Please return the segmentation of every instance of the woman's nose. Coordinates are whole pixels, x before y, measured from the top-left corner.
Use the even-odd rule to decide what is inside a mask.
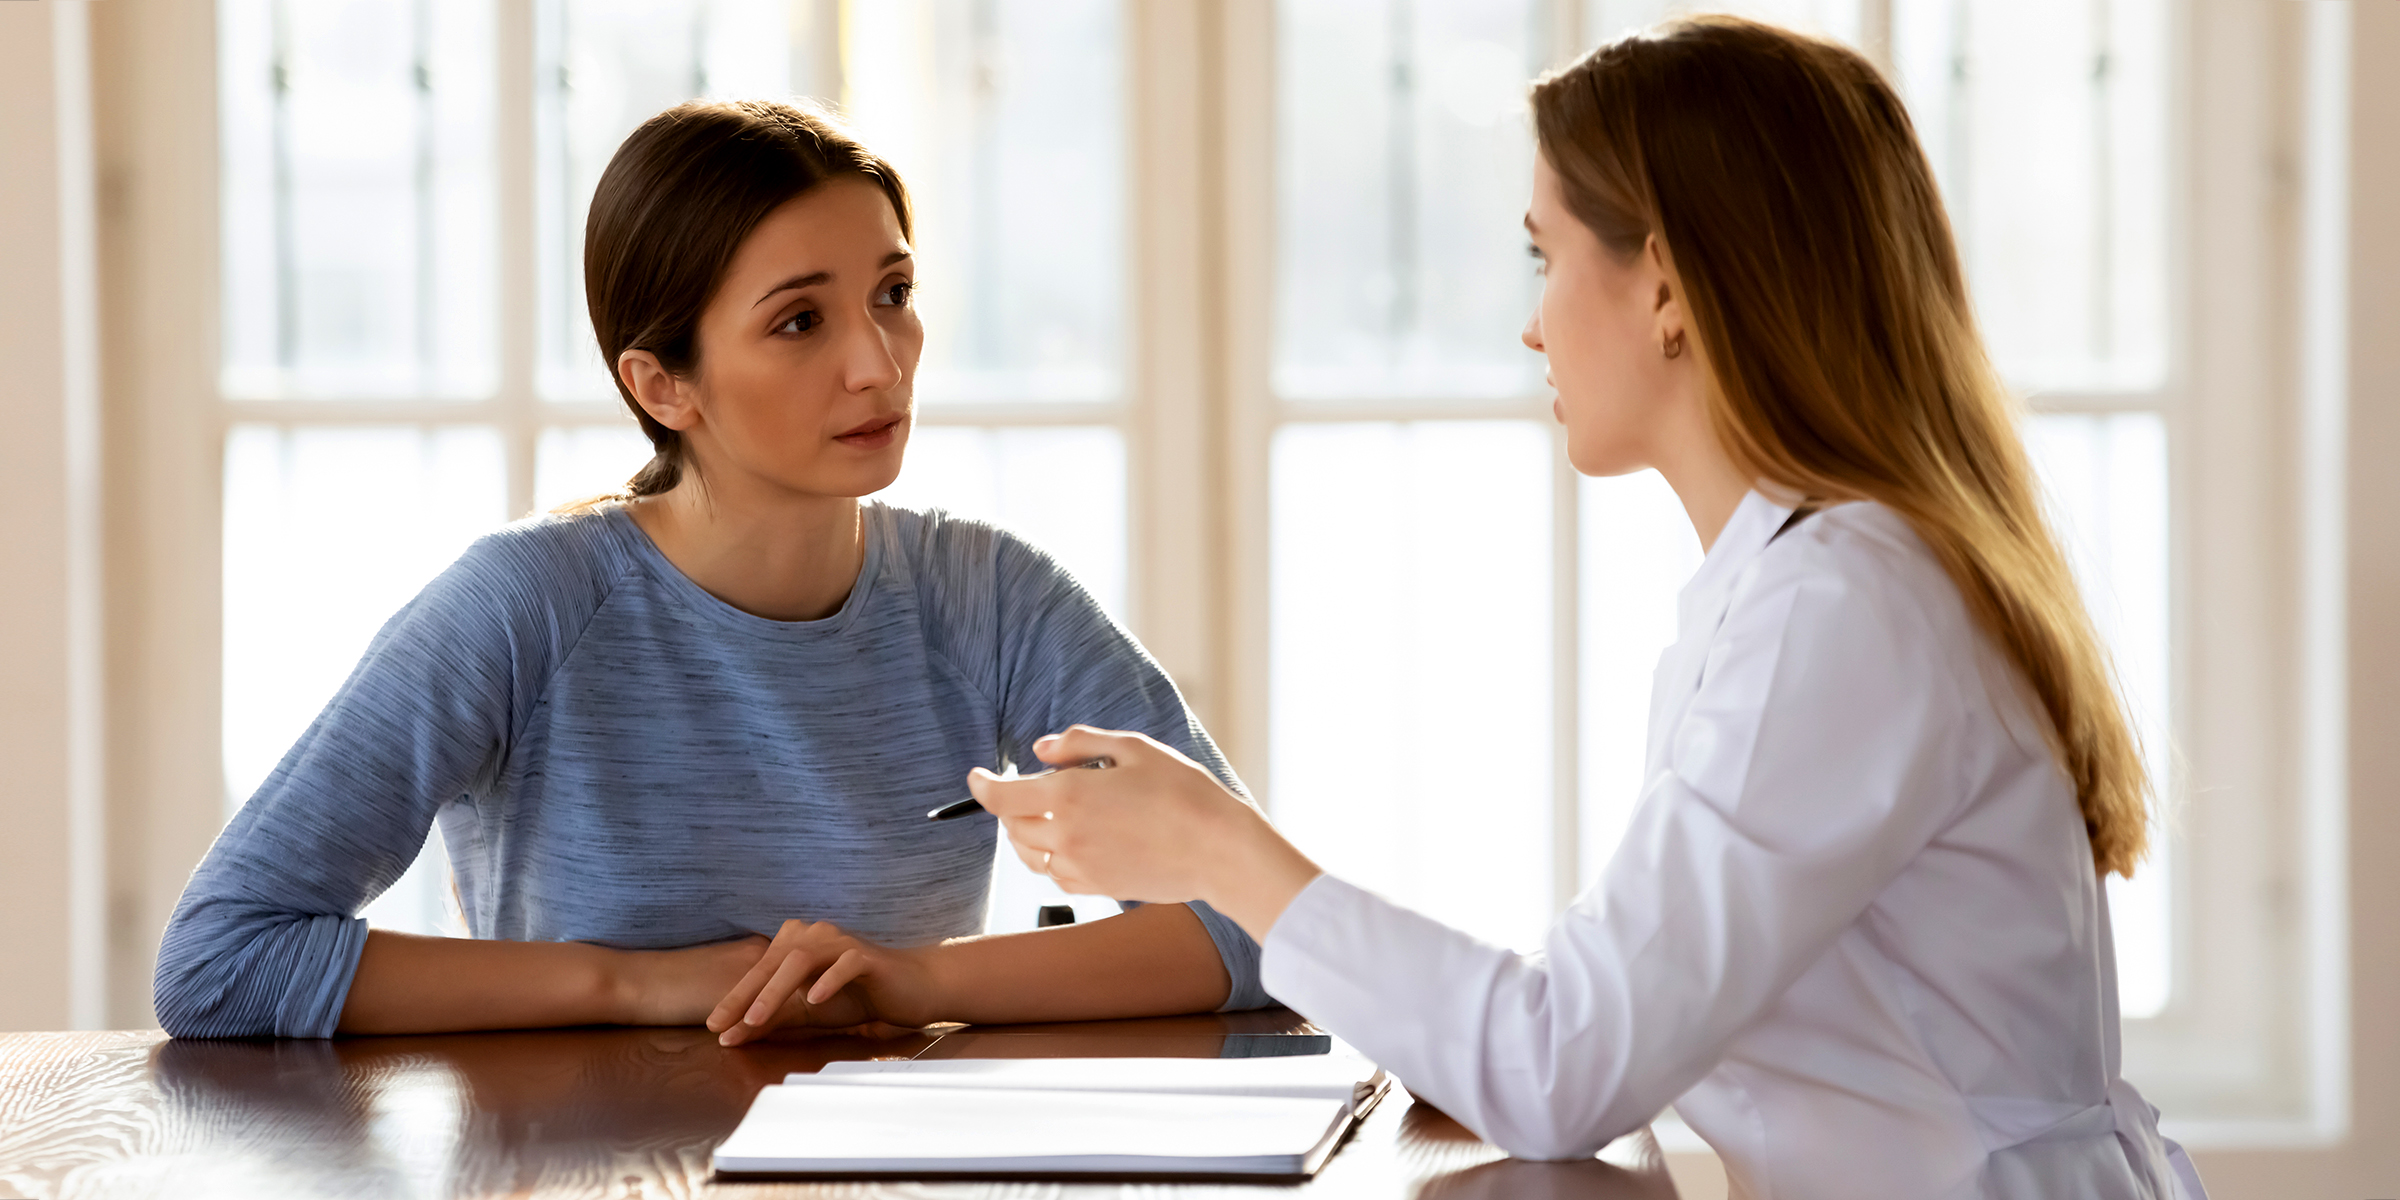
[[[895,387],[902,377],[902,367],[891,343],[891,333],[871,318],[854,323],[855,330],[846,360],[847,386],[854,391],[867,391]]]
[[[1537,352],[1544,352],[1540,312],[1538,307],[1530,316],[1521,333],[1521,341],[1526,347]]]

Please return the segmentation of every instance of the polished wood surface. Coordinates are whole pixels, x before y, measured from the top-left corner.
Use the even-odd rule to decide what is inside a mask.
[[[1622,1140],[1588,1163],[1515,1162],[1397,1088],[1308,1184],[759,1183],[712,1180],[709,1157],[762,1087],[835,1060],[867,1058],[1196,1056],[1270,1052],[1319,1032],[1285,1012],[1060,1025],[945,1029],[881,1038],[784,1035],[730,1050],[699,1029],[592,1029],[303,1041],[170,1041],[157,1032],[0,1034],[0,1197],[606,1197],[612,1200],[665,1200],[672,1197],[819,1198],[1253,1197],[1270,1194],[1434,1200],[1647,1200],[1676,1194],[1647,1131]]]

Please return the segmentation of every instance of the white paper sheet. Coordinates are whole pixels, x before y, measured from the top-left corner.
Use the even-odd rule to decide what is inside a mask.
[[[787,1076],[787,1084],[1012,1089],[1124,1093],[1129,1092],[1337,1099],[1357,1099],[1377,1081],[1378,1071],[1373,1063],[1355,1054],[1243,1059],[1155,1058],[1016,1059],[962,1059],[835,1062],[816,1073]]]
[[[916,1086],[849,1086],[822,1081],[764,1088],[737,1131],[715,1151],[716,1168],[734,1173],[1203,1173],[1297,1175],[1312,1171],[1351,1112],[1348,1097],[1318,1098]]]

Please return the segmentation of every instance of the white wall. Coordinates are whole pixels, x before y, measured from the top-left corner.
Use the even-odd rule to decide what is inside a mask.
[[[99,156],[106,490],[106,725],[108,924],[107,1024],[116,1028],[152,1026],[151,979],[157,942],[184,883],[220,828],[226,808],[220,725],[219,483],[223,438],[216,385],[218,326],[211,298],[217,294],[215,5],[205,0],[113,0],[89,4]]]
[[[2400,3],[2347,3],[2350,32],[2346,226],[2346,350],[2341,356],[2347,427],[2346,499],[2348,755],[2350,1118],[2347,1136],[2320,1150],[2220,1151],[2195,1156],[2217,1200],[2305,1196],[2348,1197],[2390,1195],[2400,1188],[2400,933],[2400,870],[2400,715],[2400,519],[2400,473],[2392,462],[2400,444],[2400,270],[2400,91]],[[2327,331],[2304,324],[2294,337],[2303,346]]]
[[[99,398],[96,345],[93,178],[87,10],[84,4],[0,4],[0,367],[0,472],[9,500],[0,533],[0,849],[0,1029],[96,1026],[102,1022],[101,823],[98,626],[99,508]]]

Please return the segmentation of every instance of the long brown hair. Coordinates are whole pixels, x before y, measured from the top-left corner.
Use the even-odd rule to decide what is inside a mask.
[[[652,459],[626,484],[626,494],[639,498],[675,488],[685,465],[681,434],[653,420],[628,389],[614,364],[627,349],[648,350],[670,374],[686,378],[698,366],[697,323],[727,266],[752,229],[774,209],[836,177],[862,177],[877,183],[889,198],[904,236],[913,236],[910,204],[899,174],[825,115],[780,103],[748,100],[682,103],[647,120],[623,141],[597,183],[585,230],[584,275],[589,313],[600,350],[622,397],[655,450]]]
[[[1540,149],[1561,180],[1567,204],[1614,255],[1630,260],[1654,234],[1667,250],[1714,379],[1711,420],[1724,445],[1754,476],[1816,501],[1876,500],[1907,520],[1949,574],[1975,620],[2021,673],[2049,718],[2053,748],[2075,788],[2097,869],[2129,876],[2145,848],[2149,782],[2108,663],[2041,502],[2018,428],[2019,408],[1994,371],[1977,330],[1955,243],[1931,172],[1901,101],[1871,64],[1848,48],[1739,18],[1701,15],[1614,42],[1536,84],[1531,99]]]

